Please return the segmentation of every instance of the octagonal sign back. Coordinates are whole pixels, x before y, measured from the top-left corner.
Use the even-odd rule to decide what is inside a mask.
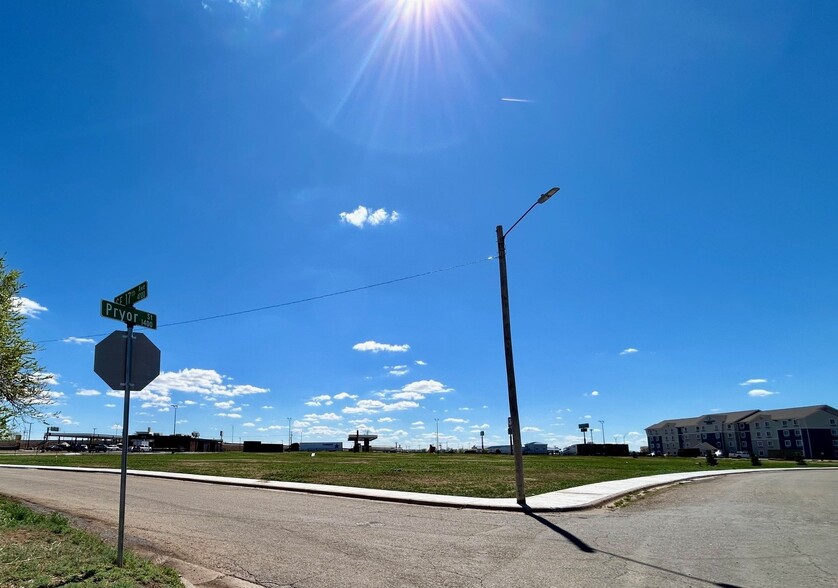
[[[125,390],[125,384],[124,376],[126,355],[126,343],[127,331],[117,331],[113,332],[95,346],[94,370],[112,390]],[[160,351],[143,333],[135,333],[132,348],[132,369],[130,390],[141,390],[157,377],[160,372]]]

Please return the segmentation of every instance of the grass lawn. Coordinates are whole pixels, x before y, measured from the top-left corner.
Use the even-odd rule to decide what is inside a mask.
[[[129,552],[124,553],[123,568],[116,567],[117,551],[96,537],[71,527],[65,518],[57,514],[47,515],[39,514],[15,502],[0,496],[0,588],[33,588],[65,586],[93,586],[105,588],[183,588],[176,572],[135,557]]]
[[[347,486],[479,497],[515,497],[513,458],[507,455],[401,453],[318,452],[314,458],[307,452],[267,454],[231,452],[202,454],[129,454],[128,469],[184,473]],[[667,473],[748,468],[752,467],[749,459],[719,459],[719,466],[707,466],[704,458],[648,457],[637,458],[553,456],[524,456],[525,492],[530,496],[596,482]],[[0,463],[54,465],[99,468],[120,468],[120,454],[6,454],[0,456]],[[796,467],[795,462],[763,460],[761,468]],[[808,467],[834,464],[811,461]]]

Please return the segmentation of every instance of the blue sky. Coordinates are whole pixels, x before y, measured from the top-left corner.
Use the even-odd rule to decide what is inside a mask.
[[[146,333],[162,351],[162,376],[132,397],[130,430],[173,431],[177,409],[177,431],[238,440],[287,441],[289,416],[296,441],[341,440],[357,428],[379,434],[379,444],[426,447],[436,439],[455,447],[506,442],[507,403],[495,227],[509,227],[550,186],[562,187],[550,201],[537,207],[507,237],[512,327],[523,439],[564,446],[580,439],[577,423],[591,422],[596,440],[627,439],[635,450],[644,441],[643,428],[662,419],[734,410],[835,403],[838,293],[837,274],[838,7],[832,2],[600,2],[409,0],[342,2],[182,0],[167,2],[4,3],[0,9],[0,91],[1,249],[9,266],[23,271],[27,336],[43,345],[38,357],[52,375],[53,423],[68,432],[120,431],[122,398],[93,373],[94,343],[122,325],[99,315],[99,303],[147,279],[150,295],[138,307],[158,314],[159,329]]]

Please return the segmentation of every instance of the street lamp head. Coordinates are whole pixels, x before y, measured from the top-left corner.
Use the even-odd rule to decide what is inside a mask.
[[[560,189],[559,187],[554,187],[549,190],[540,196],[537,203],[541,204],[545,202],[550,199],[553,195],[557,193]]]

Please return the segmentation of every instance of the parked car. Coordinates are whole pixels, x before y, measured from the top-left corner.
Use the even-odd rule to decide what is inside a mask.
[[[745,451],[737,451],[739,452],[734,452],[730,454],[730,457],[735,458],[750,458],[750,453]]]
[[[102,443],[98,443],[93,446],[92,451],[97,452],[117,452],[122,450],[118,446],[110,444]]]
[[[65,442],[59,442],[61,443],[52,444],[45,447],[45,451],[53,451],[57,452],[64,451],[69,451],[69,444]]]

